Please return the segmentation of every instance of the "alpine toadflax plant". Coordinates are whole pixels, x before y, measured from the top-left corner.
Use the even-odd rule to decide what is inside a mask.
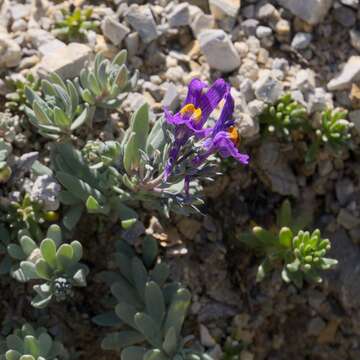
[[[217,152],[224,158],[231,156],[237,159],[241,164],[247,164],[249,160],[249,156],[239,152],[237,147],[239,136],[232,119],[234,107],[234,102],[230,92],[230,85],[226,83],[223,79],[218,79],[212,86],[208,87],[205,83],[198,79],[193,79],[188,86],[188,94],[179,112],[172,114],[165,108],[165,116],[168,123],[175,126],[174,134],[175,138],[173,146],[170,150],[168,162],[165,169],[165,180],[170,176],[175,166],[180,162],[188,158],[191,154],[181,154],[182,148],[186,145],[190,138],[194,136],[196,141],[195,147],[192,151],[194,155],[192,162],[194,166],[200,165],[211,155]],[[220,116],[213,127],[205,127],[206,124],[211,114],[220,103],[223,103],[223,108]]]

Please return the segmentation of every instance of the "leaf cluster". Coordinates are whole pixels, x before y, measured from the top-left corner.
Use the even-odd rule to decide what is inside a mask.
[[[193,350],[184,347],[185,341],[181,334],[182,327],[191,298],[189,291],[177,283],[169,282],[169,267],[158,259],[158,249],[156,240],[150,237],[144,237],[142,247],[142,257],[138,256],[131,247],[123,241],[118,243],[118,251],[114,256],[120,272],[105,272],[101,274],[102,279],[108,283],[117,302],[114,312],[105,313],[94,318],[94,322],[100,325],[108,325],[122,324],[121,331],[114,332],[107,335],[102,342],[102,348],[121,352],[121,360],[150,360],[185,359],[200,360],[203,356]]]
[[[72,9],[61,9],[62,17],[61,21],[56,21],[54,25],[54,29],[52,31],[53,34],[60,39],[67,42],[79,41],[83,41],[86,37],[87,32],[90,30],[96,31],[99,26],[99,21],[93,18],[93,7],[88,7],[83,9],[78,8]]]
[[[20,329],[16,329],[13,334],[8,335],[5,340],[0,341],[0,360],[58,360],[60,359],[65,360],[69,358],[69,356],[63,345],[59,342],[55,340],[47,333],[46,329],[42,328],[35,329],[29,324],[24,324]]]
[[[260,253],[265,254],[265,259],[259,267],[257,275],[257,281],[261,281],[269,271],[278,266],[282,266],[282,278],[286,283],[293,282],[297,287],[302,287],[304,280],[311,282],[321,283],[322,279],[319,273],[322,270],[327,270],[333,267],[337,264],[336,260],[324,257],[330,248],[330,241],[321,237],[320,230],[316,230],[311,233],[301,230],[310,224],[310,219],[304,214],[300,215],[297,219],[293,219],[290,202],[286,199],[283,203],[277,214],[277,226],[271,230],[267,230],[259,226],[255,226],[250,233],[241,234],[240,239],[244,244]]]
[[[89,271],[87,267],[79,262],[82,257],[82,246],[77,240],[73,241],[69,244],[63,243],[61,229],[56,225],[51,225],[47,232],[46,238],[41,241],[39,245],[33,240],[25,230],[19,232],[19,243],[10,243],[7,247],[7,251],[12,258],[16,260],[19,265],[14,267],[11,272],[12,277],[21,282],[26,282],[32,280],[39,280],[42,282],[33,286],[37,294],[31,303],[35,308],[45,308],[54,297],[57,301],[61,301],[72,295],[72,288],[75,286],[86,286],[86,276]]]

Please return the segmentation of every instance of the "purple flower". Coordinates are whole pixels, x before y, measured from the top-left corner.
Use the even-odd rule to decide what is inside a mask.
[[[222,79],[216,80],[212,86],[206,91],[203,90],[208,86],[199,79],[194,78],[190,83],[188,89],[188,93],[180,111],[175,114],[172,114],[165,108],[165,118],[168,123],[175,125],[175,139],[174,144],[169,153],[169,159],[165,169],[164,178],[167,179],[173,168],[177,159],[181,148],[193,134],[200,139],[209,133],[209,129],[202,129],[212,111],[214,110],[231,87]]]
[[[211,155],[217,152],[223,157],[226,158],[231,156],[243,164],[248,164],[249,160],[249,156],[245,154],[240,153],[237,147],[239,140],[238,132],[232,119],[232,115],[234,108],[234,102],[229,89],[225,96],[225,102],[220,116],[214,127],[208,137],[204,138],[203,147],[204,152],[195,157],[193,161],[195,165],[200,165]]]

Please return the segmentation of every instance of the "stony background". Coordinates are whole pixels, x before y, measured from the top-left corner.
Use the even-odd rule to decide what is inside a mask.
[[[89,31],[83,43],[63,43],[52,34],[53,23],[61,16],[60,9],[69,6],[69,2],[0,0],[0,111],[9,90],[6,79],[23,77],[30,70],[44,77],[48,71],[55,71],[65,78],[75,77],[93,54],[101,51],[111,58],[121,47],[128,50],[130,68],[140,70],[140,79],[136,91],[129,95],[119,114],[113,116],[99,135],[104,140],[116,136],[115,124],[126,123],[127,116],[145,100],[157,114],[165,106],[176,109],[185,95],[187,82],[195,76],[209,82],[221,76],[232,84],[236,104],[235,117],[238,123],[243,144],[253,159],[249,168],[239,168],[231,164],[225,168],[225,175],[205,189],[207,200],[204,217],[163,219],[154,214],[144,219],[148,232],[154,235],[164,247],[164,253],[172,264],[173,276],[182,280],[190,287],[194,295],[187,331],[198,336],[201,343],[215,359],[262,360],[303,359],[360,360],[360,217],[359,152],[360,108],[360,0],[263,0],[121,1],[73,1],[74,6],[93,6],[95,19],[100,22],[99,33]],[[276,272],[260,285],[254,284],[258,259],[239,246],[238,235],[254,222],[271,225],[275,210],[287,195],[307,205],[317,224],[331,238],[333,245],[332,254],[340,263],[337,269],[329,274],[321,287],[308,286],[301,291],[292,286],[285,286]],[[313,114],[327,107],[343,107],[349,111],[349,119],[354,123],[352,147],[340,158],[334,158],[323,152],[316,167],[307,169],[296,153],[297,144],[282,144],[275,141],[260,141],[257,117],[268,102],[273,102],[287,90]],[[77,351],[80,358],[112,359],[117,356],[99,351],[99,340],[105,331],[92,324],[90,318],[103,309],[96,292],[108,293],[95,279],[73,304],[53,306],[48,313],[36,313],[23,302],[28,291],[23,286],[4,280],[1,284],[2,302],[1,319],[4,323],[25,318],[50,323],[52,331],[63,335],[67,346]],[[76,235],[83,238],[92,233],[91,241],[110,253],[109,238],[114,230],[110,228],[96,240],[88,225],[84,218],[84,225]],[[98,261],[96,245],[86,255],[95,272],[106,267],[105,260]],[[27,148],[32,135],[30,128],[18,133],[15,143],[21,149]],[[31,144],[33,148],[46,149],[44,142]]]

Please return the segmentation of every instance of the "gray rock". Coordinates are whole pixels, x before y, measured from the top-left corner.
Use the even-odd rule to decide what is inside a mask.
[[[264,102],[260,100],[256,99],[251,101],[248,103],[248,109],[251,115],[251,116],[255,117],[261,114],[266,107],[267,106],[265,102]]]
[[[255,82],[254,87],[255,94],[256,98],[263,101],[267,103],[274,103],[281,95],[283,91],[283,87],[282,83],[274,78],[271,74],[266,74],[268,75],[263,76]]]
[[[358,7],[360,3],[360,1],[358,0],[340,0],[340,2],[344,5],[351,7],[355,9],[358,9]]]
[[[308,335],[317,336],[320,334],[322,330],[326,327],[326,323],[325,322],[322,318],[318,317],[314,317],[316,318],[311,319],[309,323],[308,322],[307,331]]]
[[[22,18],[26,18],[30,16],[31,10],[31,5],[29,4],[11,4],[13,5],[9,8],[11,16],[13,20],[17,20]]]
[[[162,103],[163,108],[167,108],[171,111],[177,110],[176,109],[179,105],[179,95],[177,87],[172,83],[168,83],[164,98],[162,102]]]
[[[315,87],[315,73],[309,68],[307,69],[302,69],[296,73],[295,79],[293,84],[293,88],[301,90],[303,92],[310,92],[314,91]]]
[[[262,39],[271,36],[272,32],[272,29],[270,27],[264,26],[258,26],[256,29],[256,36],[260,39]]]
[[[241,0],[209,0],[209,4],[210,10],[215,19],[220,20],[225,19],[223,18],[230,17],[235,18],[237,15],[239,11],[241,4]]]
[[[147,44],[154,40],[158,37],[158,33],[155,21],[152,13],[150,7],[145,5],[143,6],[131,5],[129,11],[126,16],[128,22],[139,34],[143,42]]]
[[[356,130],[360,133],[360,110],[354,110],[349,113],[349,118],[354,125]]]
[[[54,38],[44,43],[38,47],[38,49],[41,55],[44,56],[53,54],[53,53],[62,48],[65,48],[66,46],[67,45],[63,42],[57,39]]]
[[[299,196],[299,189],[295,175],[282,154],[280,150],[280,144],[273,142],[262,142],[259,149],[258,157],[257,157],[260,170],[259,175],[265,183],[269,184],[272,190],[273,191],[285,196],[290,195],[297,197]]]
[[[30,43],[34,48],[38,48],[42,45],[46,43],[55,39],[53,35],[50,33],[44,30],[40,29],[30,29],[26,34],[26,41]]]
[[[245,79],[245,80],[241,82],[239,89],[246,102],[248,102],[254,99],[255,96],[254,91],[252,87],[252,81],[249,79]]]
[[[291,47],[292,47],[297,50],[303,50],[307,48],[310,44],[312,40],[312,34],[303,32],[300,32],[296,33],[291,43]]]
[[[346,178],[345,179],[337,180],[335,190],[336,188],[336,196],[341,206],[345,206],[351,198],[354,193],[355,190],[353,182],[350,179]]]
[[[357,29],[353,29],[349,31],[350,37],[350,42],[353,47],[358,51],[360,52],[360,31],[356,30]]]
[[[186,3],[181,3],[179,4],[174,6],[174,7],[170,14],[167,16],[170,27],[177,27],[189,25],[190,19],[190,14],[189,5]]]
[[[207,30],[202,32],[199,36],[199,41],[201,49],[205,56],[211,68],[218,70],[222,72],[228,72],[232,71],[236,69],[240,66],[240,57],[231,41],[230,37],[222,30]]]
[[[190,25],[193,32],[196,37],[203,31],[206,30],[211,29],[215,27],[215,22],[214,18],[210,15],[204,14],[205,13],[200,13],[196,15],[195,16]]]
[[[265,3],[265,4],[260,6],[257,10],[257,12],[256,17],[260,20],[261,20],[265,21],[272,17],[275,12],[277,11],[275,7],[271,4],[269,3]]]
[[[26,21],[23,19],[19,19],[15,21],[14,21],[12,25],[11,26],[11,31],[14,32],[22,32],[27,30],[27,21]]]
[[[125,39],[125,45],[128,52],[128,54],[129,58],[130,58],[136,54],[138,53],[140,42],[139,34],[136,32],[132,32],[134,33],[130,33]]]
[[[9,68],[17,66],[20,63],[22,55],[21,49],[17,42],[12,39],[7,33],[4,33],[0,32],[0,68],[2,67]]]
[[[340,90],[344,90],[350,88],[353,82],[360,80],[360,56],[351,56],[347,62],[344,66],[340,74],[333,79],[327,84],[327,88],[331,91]]]
[[[30,197],[33,201],[39,202],[42,204],[44,211],[56,211],[59,207],[60,203],[58,197],[59,192],[61,191],[61,187],[55,180],[52,176],[47,175],[43,175],[37,177],[35,181],[31,190]]]
[[[276,70],[280,70],[284,72],[288,72],[289,68],[289,63],[287,59],[281,58],[274,58],[273,61],[272,65],[272,69]]]
[[[207,327],[202,324],[200,324],[200,340],[202,345],[208,347],[213,347],[216,345],[216,341],[214,339],[211,335]]]
[[[323,88],[319,87],[320,88],[316,88],[314,92],[310,94],[308,102],[308,110],[310,114],[317,112],[323,111],[327,108],[331,108],[333,105],[331,94],[327,93]]]
[[[241,27],[245,33],[246,35],[251,36],[256,34],[256,30],[259,23],[259,21],[255,19],[250,19],[246,20],[241,23]]]
[[[120,45],[126,36],[130,31],[130,29],[126,26],[118,21],[113,17],[109,16],[108,16],[103,19],[103,20],[101,24],[101,28],[104,36],[108,39],[116,46]]]
[[[256,9],[254,5],[250,5],[243,7],[241,10],[241,16],[247,19],[251,19],[255,18],[256,14]]]
[[[52,54],[46,55],[37,66],[37,71],[40,77],[45,77],[51,72],[55,72],[59,75],[64,79],[73,78],[77,76],[85,65],[89,58],[91,53],[91,49],[87,46],[83,44],[79,43],[70,43],[70,44],[57,50],[57,51]]]
[[[350,240],[345,231],[342,230],[332,235],[331,239],[332,247],[329,256],[338,260],[338,265],[335,269],[326,273],[330,289],[336,297],[340,300],[341,304],[347,312],[354,313],[358,321],[360,314],[360,283],[358,280],[360,277],[360,251],[359,246]]]
[[[342,6],[337,8],[336,8],[333,13],[334,13],[334,17],[336,21],[340,24],[345,27],[351,27],[355,25],[356,21],[356,15],[354,11],[348,7]]]
[[[321,22],[327,14],[331,7],[334,0],[277,0],[278,3],[289,10],[295,15],[310,24],[317,24]]]
[[[345,229],[350,230],[360,225],[360,219],[357,217],[351,214],[348,210],[344,209],[341,209],[339,212],[337,219],[338,224],[339,224],[345,228]]]
[[[256,136],[259,132],[259,125],[258,121],[256,117],[246,113],[241,113],[239,114],[238,115],[238,119],[236,122],[237,127],[241,138],[252,138]]]

